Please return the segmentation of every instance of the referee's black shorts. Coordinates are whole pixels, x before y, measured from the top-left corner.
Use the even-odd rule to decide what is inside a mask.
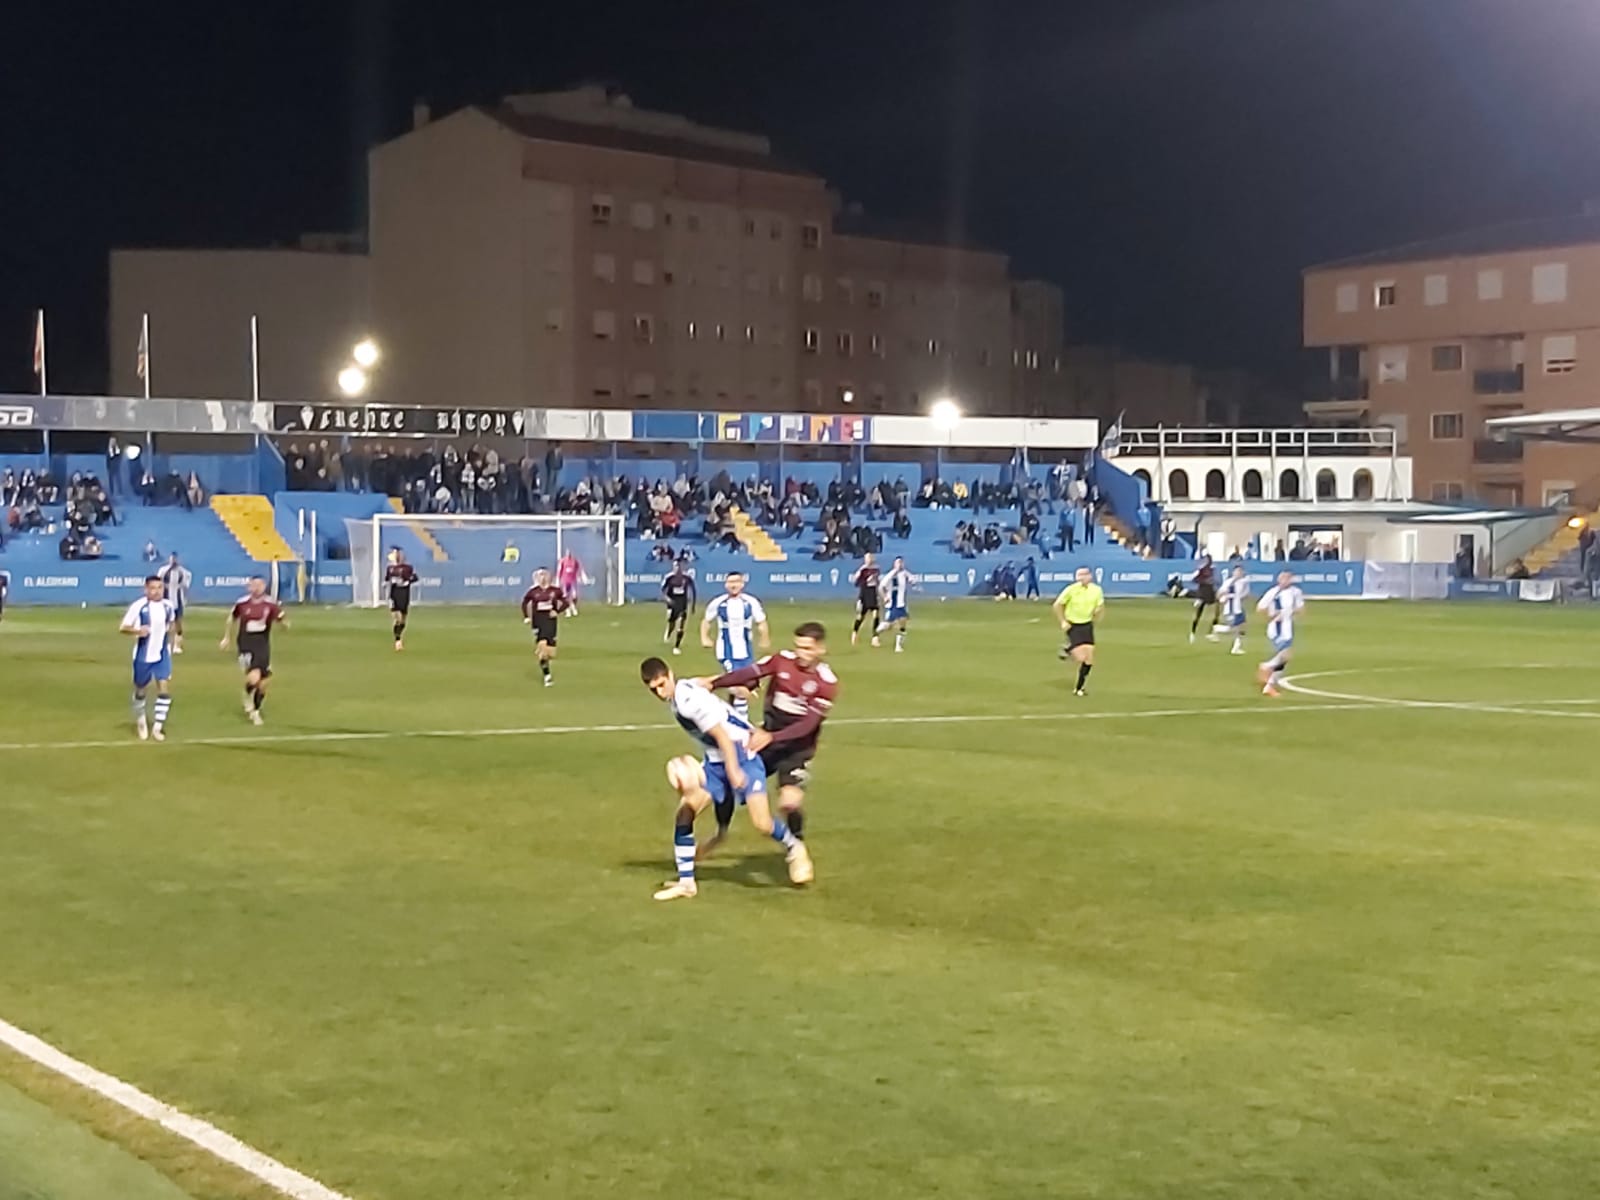
[[[1084,623],[1069,623],[1066,633],[1066,644],[1069,650],[1081,646],[1091,646],[1095,644],[1094,627],[1092,622]]]

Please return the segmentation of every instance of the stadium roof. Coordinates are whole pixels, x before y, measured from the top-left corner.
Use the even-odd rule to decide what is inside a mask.
[[[1485,424],[1491,435],[1502,434],[1516,439],[1576,443],[1600,444],[1600,408],[1559,410],[1533,414],[1522,414],[1486,420]]]
[[[1499,224],[1413,242],[1308,267],[1307,272],[1396,263],[1430,261],[1600,242],[1600,213],[1584,213]]]
[[[526,138],[671,157],[746,170],[796,176],[818,178],[814,173],[769,155],[695,140],[572,120],[540,114],[518,112],[502,106],[480,108],[482,112],[506,128]]]

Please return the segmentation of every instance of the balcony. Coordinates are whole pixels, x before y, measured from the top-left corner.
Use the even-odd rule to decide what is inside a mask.
[[[1473,372],[1473,389],[1476,394],[1485,395],[1519,394],[1524,391],[1524,369],[1521,365],[1506,369],[1478,370]]]
[[[1473,460],[1475,464],[1486,465],[1520,464],[1524,457],[1524,442],[1520,440],[1500,440],[1489,438],[1477,438],[1473,444]]]
[[[1353,377],[1325,378],[1310,380],[1307,392],[1307,400],[1313,403],[1336,402],[1348,403],[1368,400],[1369,395],[1368,382],[1365,378]]]

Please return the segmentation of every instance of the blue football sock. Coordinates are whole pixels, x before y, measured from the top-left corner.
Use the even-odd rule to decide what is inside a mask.
[[[798,840],[782,818],[774,818],[771,837],[787,849],[791,849],[796,845]]]
[[[674,855],[679,881],[693,883],[695,879],[695,867],[696,845],[692,826],[677,825],[674,832]]]

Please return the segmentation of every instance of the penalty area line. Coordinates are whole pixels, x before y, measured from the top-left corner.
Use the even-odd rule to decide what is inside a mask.
[[[828,727],[863,726],[971,724],[1009,722],[1046,722],[1088,720],[1157,719],[1201,716],[1362,710],[1383,706],[1381,702],[1363,699],[1354,702],[1273,704],[1263,701],[1246,705],[1128,710],[922,715],[832,718]],[[290,734],[230,735],[171,740],[164,744],[166,750],[188,746],[252,746],[377,741],[411,738],[465,739],[654,732],[670,728],[665,722],[465,729],[341,731]],[[151,745],[131,738],[45,742],[0,742],[0,752],[133,748]]]
[[[38,1065],[163,1128],[294,1200],[351,1200],[347,1196],[257,1150],[210,1123],[190,1115],[146,1093],[135,1086],[77,1060],[34,1035],[0,1019],[0,1042]]]

